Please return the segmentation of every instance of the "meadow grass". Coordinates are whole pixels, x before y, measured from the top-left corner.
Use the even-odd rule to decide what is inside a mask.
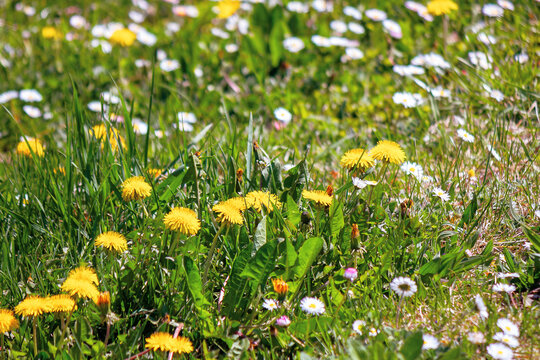
[[[538,136],[538,4],[534,1],[499,2],[505,9],[482,2],[455,1],[459,8],[441,16],[409,10],[401,1],[234,2],[197,1],[178,6],[174,1],[68,2],[0,2],[0,235],[0,358],[73,359],[181,358],[294,359],[533,359],[539,357],[540,222]],[[373,8],[381,9],[399,25],[373,20]],[[60,302],[54,295],[69,294]]]

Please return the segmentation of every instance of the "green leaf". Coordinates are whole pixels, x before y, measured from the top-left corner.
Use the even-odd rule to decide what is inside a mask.
[[[460,221],[459,226],[462,227],[467,224],[467,225],[471,223],[475,215],[478,208],[477,197],[476,193],[475,193],[470,203],[465,210]]]
[[[276,240],[272,240],[263,245],[257,252],[255,256],[251,260],[247,267],[243,271],[240,275],[242,277],[249,278],[255,280],[255,287],[266,282],[266,280],[272,270],[274,269],[275,265],[276,256],[277,242]]]
[[[290,195],[287,195],[287,219],[295,226],[296,226],[300,223],[301,219],[301,215],[298,209],[298,205],[297,204],[292,198]]]
[[[210,304],[203,294],[203,287],[199,271],[196,265],[192,259],[188,256],[184,256],[183,264],[188,288],[193,300],[195,307],[197,310],[199,318],[203,320],[207,327],[211,327],[210,317],[210,313],[207,309],[210,305]]]
[[[333,238],[336,239],[339,234],[340,230],[344,227],[345,223],[344,222],[344,218],[342,208],[342,204],[337,202],[333,202],[331,208],[330,207],[331,225],[331,233]]]
[[[241,315],[241,311],[236,311],[236,308],[241,301],[246,281],[241,275],[244,269],[246,268],[251,257],[252,249],[253,244],[249,244],[245,249],[243,249],[235,259],[229,276],[229,280],[226,287],[224,300],[223,301],[223,313],[230,316]]]
[[[260,249],[266,242],[267,237],[266,234],[266,216],[264,216],[258,225],[255,232],[254,239],[254,251],[256,251]]]
[[[423,341],[422,332],[417,332],[407,338],[401,348],[400,353],[404,356],[405,360],[412,360],[416,359],[420,357],[422,351]]]
[[[310,268],[312,264],[315,260],[322,249],[323,245],[323,239],[319,237],[313,237],[306,240],[303,244],[299,250],[298,264],[295,268],[294,272],[297,279],[301,279],[306,275]]]
[[[462,352],[461,347],[456,347],[458,348],[451,349],[447,351],[437,358],[439,360],[450,360],[469,359]]]

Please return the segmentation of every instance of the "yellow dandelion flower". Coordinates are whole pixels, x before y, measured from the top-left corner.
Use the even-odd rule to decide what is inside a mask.
[[[245,196],[245,201],[249,207],[252,207],[260,213],[263,207],[271,211],[277,208],[279,209],[282,205],[277,196],[268,192],[258,191],[252,191]]]
[[[376,146],[369,151],[369,155],[375,159],[399,165],[406,159],[405,153],[398,143],[391,141],[387,140],[383,140],[378,142]]]
[[[56,295],[47,297],[46,299],[49,303],[50,308],[50,312],[69,312],[73,311],[77,309],[76,303],[74,299],[68,295],[64,294]]]
[[[102,124],[98,124],[88,131],[92,135],[98,140],[100,140],[102,149],[104,148],[107,141],[108,140],[113,151],[117,151],[120,146],[125,149],[126,147],[125,142],[123,138],[115,128],[110,128],[108,132],[106,125]]]
[[[246,203],[245,199],[240,197],[235,197],[237,198],[232,198],[217,204],[212,207],[212,210],[218,214],[217,220],[222,223],[237,224],[242,224],[243,220],[242,211],[246,209]]]
[[[27,142],[23,140],[18,143],[16,150],[17,153],[24,156],[31,157],[33,152],[36,156],[40,157],[44,157],[44,148],[40,140],[32,138],[27,138]]]
[[[454,1],[450,0],[431,0],[427,5],[427,10],[429,14],[437,16],[445,14],[449,14],[451,12],[455,10],[458,10],[458,6]]]
[[[96,286],[98,283],[98,279],[94,269],[83,266],[78,268],[73,270],[69,274],[67,278],[61,286],[62,290],[68,293],[72,296],[84,297],[92,299],[96,298],[100,294]]]
[[[6,309],[0,309],[0,336],[5,333],[9,331],[16,330],[14,329],[18,328],[19,324],[18,320],[14,317],[13,312],[13,311]]]
[[[227,18],[233,15],[240,8],[241,4],[242,3],[238,0],[222,0],[217,4],[218,14],[217,18],[223,19]]]
[[[173,337],[171,334],[163,332],[156,332],[146,339],[146,343],[145,347],[150,349],[154,351],[161,351],[166,352],[171,351],[172,346],[173,342]]]
[[[178,337],[173,339],[171,346],[171,352],[179,354],[185,354],[190,353],[194,350],[192,343],[189,339],[185,337],[180,336]]]
[[[111,43],[119,45],[124,47],[128,47],[132,45],[135,41],[137,36],[134,32],[126,28],[122,28],[115,31],[113,33],[110,37],[109,40]]]
[[[122,184],[122,196],[125,201],[136,200],[140,200],[145,198],[151,195],[152,188],[145,180],[142,176],[136,176],[126,179]]]
[[[180,207],[176,207],[171,210],[164,218],[164,223],[167,228],[174,231],[179,231],[184,234],[189,236],[197,234],[201,227],[201,223],[196,214],[193,210],[186,208]]]
[[[63,34],[58,30],[55,28],[51,26],[47,26],[43,28],[42,29],[41,33],[43,38],[48,39],[53,39],[58,40],[63,38]]]
[[[51,309],[49,303],[46,298],[38,296],[29,295],[20,303],[15,307],[15,313],[26,317],[29,316],[38,316],[44,313],[50,312]]]
[[[374,166],[374,160],[368,153],[368,152],[362,149],[358,148],[359,149],[353,149],[346,152],[342,157],[339,163],[344,167],[350,170],[357,168],[364,170],[373,166]]]
[[[303,190],[302,195],[305,199],[313,201],[317,204],[319,205],[326,206],[330,206],[332,202],[332,196],[329,196],[326,191],[318,190],[314,190],[310,191],[306,190]]]
[[[108,311],[110,304],[110,294],[107,290],[106,292],[100,292],[97,297],[93,298],[94,303],[102,310],[104,311]]]
[[[100,246],[106,248],[111,251],[122,252],[127,250],[127,241],[125,237],[121,234],[113,231],[109,231],[99,235],[95,240],[95,246]]]

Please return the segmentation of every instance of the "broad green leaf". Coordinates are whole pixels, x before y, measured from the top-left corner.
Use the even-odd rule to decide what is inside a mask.
[[[255,281],[255,287],[266,282],[266,280],[270,273],[275,267],[277,240],[271,240],[262,246],[251,260],[248,265],[243,271],[240,276],[252,279]]]
[[[313,263],[322,249],[323,245],[323,239],[319,237],[313,237],[306,240],[303,244],[299,250],[298,264],[295,268],[295,275],[297,279],[301,279],[306,275],[310,268]]]
[[[330,209],[331,223],[331,229],[332,239],[336,239],[340,231],[344,226],[345,225],[344,220],[344,218],[342,208],[342,204],[335,201],[334,201]]]
[[[254,237],[254,251],[258,251],[266,242],[267,237],[266,232],[266,216],[263,216],[262,220],[261,220],[256,229]]]
[[[299,210],[298,211],[298,206],[291,196],[287,195],[287,218],[295,227],[299,224],[301,220],[301,216]]]
[[[405,360],[413,360],[419,358],[422,352],[423,341],[422,332],[416,332],[407,338],[404,343],[399,352],[404,356]]]

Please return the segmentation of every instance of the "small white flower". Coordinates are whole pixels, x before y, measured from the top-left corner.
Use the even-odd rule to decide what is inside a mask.
[[[472,51],[474,52],[469,52],[468,55],[470,62],[474,65],[486,70],[491,68],[492,64],[492,58],[484,53],[479,51]]]
[[[378,181],[363,180],[359,178],[355,177],[353,177],[352,180],[353,185],[359,189],[362,189],[369,185],[373,186],[376,185],[377,185]]]
[[[137,33],[137,40],[141,43],[147,46],[152,46],[156,44],[157,40],[157,36],[151,33],[144,29]]]
[[[181,123],[186,123],[193,124],[197,122],[197,118],[196,118],[195,114],[194,114],[190,112],[179,112],[177,115],[180,124]]]
[[[499,278],[518,278],[521,276],[517,273],[498,273],[497,276]]]
[[[505,334],[510,335],[515,337],[519,337],[520,332],[519,331],[519,327],[511,321],[508,319],[504,318],[500,318],[497,322],[497,326],[502,329]]]
[[[408,175],[412,175],[419,180],[422,178],[423,174],[423,170],[421,166],[419,164],[407,161],[403,163],[400,167],[402,171],[403,171]]]
[[[234,53],[238,51],[239,49],[238,45],[234,43],[230,43],[225,46],[225,50],[229,53]]]
[[[438,98],[448,98],[452,95],[451,94],[450,90],[442,88],[443,87],[439,86],[435,88],[430,88],[429,91],[433,97]]]
[[[362,334],[362,330],[363,328],[366,324],[366,322],[362,320],[355,320],[352,325],[352,327],[353,331],[360,335]]]
[[[425,73],[425,71],[422,67],[413,65],[394,65],[393,67],[393,71],[397,74],[401,76],[421,75]]]
[[[265,299],[262,306],[267,310],[271,311],[275,310],[279,308],[279,304],[276,300],[272,299]]]
[[[469,332],[467,338],[471,343],[476,344],[481,344],[485,343],[485,337],[483,333],[479,332]]]
[[[450,198],[449,194],[445,191],[438,187],[435,187],[432,191],[433,194],[438,197],[443,201],[445,202],[449,200],[450,200]]]
[[[512,2],[507,0],[497,0],[497,4],[503,8],[503,9],[512,11],[514,10],[514,6]]]
[[[318,35],[313,35],[311,38],[311,40],[316,46],[321,47],[329,47],[332,45],[329,39],[325,37]]]
[[[502,332],[497,332],[493,337],[493,339],[502,343],[512,348],[519,346],[519,341],[516,337],[506,334]]]
[[[482,12],[485,16],[492,17],[502,17],[504,14],[504,10],[501,6],[493,4],[485,4],[482,8]]]
[[[309,10],[309,5],[299,1],[292,1],[287,4],[287,9],[292,12],[301,13],[307,13]]]
[[[15,90],[10,90],[0,94],[0,104],[6,103],[19,97],[19,92]]]
[[[185,16],[193,18],[195,18],[199,16],[199,12],[197,7],[196,6],[186,5],[177,5],[179,6],[174,6],[172,9],[173,14],[177,16]]]
[[[364,57],[364,53],[359,49],[354,47],[349,47],[345,49],[345,53],[350,59],[354,60],[358,60],[363,58]]]
[[[114,104],[119,104],[121,101],[121,99],[117,96],[109,92],[102,92],[100,95],[103,100],[105,103]]]
[[[318,12],[332,12],[333,10],[333,4],[331,1],[325,0],[314,0],[312,3],[312,8]]]
[[[498,102],[501,102],[504,98],[504,94],[499,90],[491,90],[489,96],[494,99]]]
[[[432,176],[426,175],[424,175],[421,177],[421,181],[424,183],[428,183],[426,184],[432,183],[434,182],[434,178]]]
[[[290,122],[292,119],[292,115],[289,111],[282,107],[281,107],[274,110],[274,115],[277,120],[282,122],[286,124],[290,123]]]
[[[300,305],[301,309],[305,312],[312,315],[320,315],[324,313],[325,311],[325,306],[323,302],[316,298],[310,297],[306,297],[301,300]]]
[[[376,336],[379,332],[380,331],[376,329],[372,327],[372,329],[371,327],[368,333],[369,336],[372,337]]]
[[[230,37],[229,33],[228,33],[220,28],[215,27],[210,30],[213,35],[222,39],[227,39]]]
[[[390,287],[398,296],[403,297],[409,297],[413,295],[417,290],[417,286],[414,281],[407,277],[398,277],[394,279],[390,282]]]
[[[43,100],[42,96],[37,90],[33,89],[23,89],[25,90],[21,90],[19,94],[19,98],[23,101],[28,102],[39,102]]]
[[[513,285],[509,284],[500,283],[493,285],[493,286],[492,290],[496,292],[505,292],[509,294],[515,291],[516,289],[517,288]]]
[[[178,60],[172,59],[165,59],[160,62],[160,67],[163,71],[167,72],[171,72],[180,68],[180,65]]]
[[[86,27],[87,25],[86,19],[83,16],[79,15],[73,15],[70,19],[69,21],[70,25],[76,29],[80,29]]]
[[[481,42],[486,45],[496,44],[497,42],[496,38],[494,36],[486,34],[487,33],[481,33],[477,35],[477,39]]]
[[[330,22],[330,28],[334,31],[338,33],[345,33],[347,30],[347,24],[344,22],[340,20],[334,20]]]
[[[474,141],[474,136],[465,130],[463,129],[458,129],[457,132],[458,137],[462,139],[462,140],[466,142],[473,143]]]
[[[503,344],[499,343],[494,343],[487,346],[487,351],[490,356],[497,360],[511,360],[513,357],[513,351],[508,347]]]
[[[475,297],[475,301],[476,307],[479,312],[479,316],[483,319],[487,319],[489,315],[487,308],[481,296],[477,294]]]
[[[360,24],[354,22],[350,22],[348,25],[348,29],[352,32],[356,34],[364,34],[365,32],[365,28]]]
[[[101,112],[102,110],[102,105],[103,106],[103,111],[106,113],[108,110],[108,106],[107,104],[103,104],[103,105],[101,103],[100,101],[91,101],[87,106],[89,110],[90,110],[94,112]]]
[[[521,64],[523,64],[529,61],[529,57],[527,53],[526,52],[522,52],[520,53],[515,55],[514,58],[515,60]]]
[[[133,118],[132,121],[132,123],[133,129],[136,134],[145,135],[146,135],[148,131],[148,127],[147,123],[137,118]]]
[[[296,37],[289,37],[283,41],[283,45],[285,49],[293,53],[296,53],[300,51],[305,47],[304,42],[300,39]]]
[[[136,59],[134,63],[137,68],[150,67],[152,64],[149,60],[143,59]]]
[[[142,23],[145,19],[145,14],[142,13],[134,10],[130,10],[132,11],[129,11],[128,15],[132,21],[133,20],[136,23]]]
[[[388,19],[384,20],[383,20],[382,24],[385,31],[389,33],[391,37],[398,39],[402,39],[402,30],[399,24],[395,21]]]
[[[412,65],[433,67],[444,69],[450,68],[451,65],[445,60],[442,56],[435,53],[431,53],[427,54],[422,54],[418,55],[411,60]]]
[[[403,105],[406,108],[413,108],[423,103],[423,99],[420,94],[415,93],[401,92],[397,92],[392,96],[394,103]]]
[[[354,7],[350,6],[345,6],[343,9],[343,13],[347,16],[349,16],[355,19],[356,20],[360,20],[362,19],[362,15],[361,11]]]
[[[365,11],[366,18],[367,17],[373,21],[382,21],[386,19],[387,19],[387,15],[384,11],[377,9],[369,9]]]
[[[25,105],[24,107],[23,105],[23,110],[26,114],[32,118],[37,118],[41,116],[42,114],[41,110],[39,108],[29,105]]]
[[[435,349],[439,347],[439,342],[437,338],[432,335],[428,334],[423,334],[423,344],[422,349],[425,350]]]

